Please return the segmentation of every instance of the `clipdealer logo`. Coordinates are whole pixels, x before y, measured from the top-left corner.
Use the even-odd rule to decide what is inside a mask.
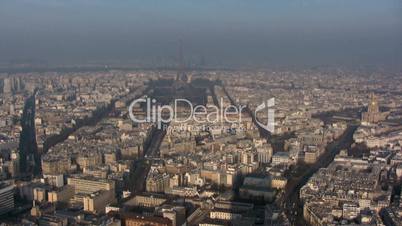
[[[162,105],[158,104],[156,99],[148,98],[140,98],[131,102],[128,109],[130,119],[136,123],[155,123],[158,129],[161,129],[163,125],[171,122],[178,123],[185,123],[191,121],[202,123],[219,124],[221,123],[238,124],[242,123],[242,113],[246,106],[242,105],[237,106],[231,105],[217,107],[216,105],[193,105],[192,102],[186,99],[175,99],[171,105]],[[267,101],[267,103],[263,103],[258,106],[255,111],[255,117],[258,112],[263,110],[264,108],[268,108],[268,122],[266,125],[258,121],[256,116],[256,122],[263,128],[270,132],[274,132],[274,109],[270,109],[275,105],[274,97]],[[140,118],[134,114],[133,110],[135,106],[138,106],[142,104],[146,104],[145,117]],[[179,107],[181,110],[186,109],[186,116],[178,117],[178,113]],[[223,102],[223,98],[221,98],[221,103]]]

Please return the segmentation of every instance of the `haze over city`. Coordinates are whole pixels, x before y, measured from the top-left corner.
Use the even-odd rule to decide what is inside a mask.
[[[27,64],[51,66],[66,65],[104,64],[132,66],[170,66],[175,65],[177,53],[178,40],[183,40],[187,65],[220,67],[315,66],[343,66],[347,67],[370,66],[399,66],[402,59],[402,3],[398,0],[377,1],[373,0],[315,0],[257,1],[227,0],[183,1],[179,0],[163,1],[158,0],[142,1],[99,1],[25,0],[16,1],[6,0],[1,2],[0,13],[0,61],[1,65]]]

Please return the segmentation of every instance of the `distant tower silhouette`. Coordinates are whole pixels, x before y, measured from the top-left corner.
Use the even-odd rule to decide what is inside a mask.
[[[184,62],[183,51],[182,40],[180,40],[179,43],[179,60],[178,69],[175,81],[187,82],[188,80],[188,78],[185,72],[185,66]]]
[[[3,93],[8,94],[10,94],[11,93],[13,88],[12,87],[12,82],[13,84],[12,78],[5,78],[3,81]]]

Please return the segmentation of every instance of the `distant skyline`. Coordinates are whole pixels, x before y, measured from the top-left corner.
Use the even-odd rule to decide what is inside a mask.
[[[366,65],[388,67],[402,66],[402,2],[398,0],[275,0],[271,1],[219,0],[148,0],[144,1],[72,0],[1,0],[0,5],[0,65],[6,65],[31,62],[50,66],[96,64],[157,66],[170,66],[176,63],[179,38],[184,42],[184,52],[187,62],[196,65],[239,67],[302,66],[320,66],[324,65],[354,67]]]

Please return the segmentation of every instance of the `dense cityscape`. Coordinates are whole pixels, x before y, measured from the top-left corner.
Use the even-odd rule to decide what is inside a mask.
[[[277,71],[197,71],[180,69],[174,70],[119,71],[109,70],[89,72],[58,72],[2,74],[1,161],[0,211],[4,224],[43,225],[306,225],[401,225],[402,219],[401,187],[402,167],[402,81],[399,74],[365,73],[354,71],[329,70]],[[176,120],[165,122],[166,112],[156,121],[135,122],[129,114],[146,119],[148,102],[131,104],[138,98],[154,98],[156,106],[176,106]],[[189,105],[173,103],[178,99],[197,101],[204,106],[231,109],[225,113],[226,120],[218,121],[219,113],[211,120],[210,115],[196,109],[189,118]],[[263,127],[272,115],[256,110],[259,104],[275,96],[274,131],[268,131]],[[232,120],[240,116],[241,120]]]

